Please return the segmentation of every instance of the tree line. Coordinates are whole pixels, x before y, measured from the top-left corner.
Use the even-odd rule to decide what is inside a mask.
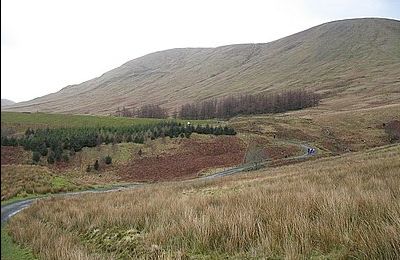
[[[182,105],[179,110],[171,114],[174,118],[178,117],[184,119],[203,119],[220,118],[225,119],[240,115],[245,115],[271,113],[279,113],[287,111],[301,109],[318,105],[320,100],[320,95],[318,94],[303,90],[290,90],[281,93],[271,94],[246,94],[232,95],[217,99],[216,98],[207,100],[201,102],[189,103]],[[158,118],[167,118],[169,115],[166,109],[154,104],[146,104],[137,109],[124,107],[116,111],[116,115],[120,116],[129,117]]]
[[[186,125],[173,121],[166,121],[155,124],[108,127],[93,127],[42,129],[32,130],[34,129],[27,129],[24,136],[20,137],[15,137],[1,136],[1,145],[6,146],[23,146],[25,150],[33,151],[33,161],[39,161],[41,156],[48,156],[47,160],[50,163],[63,160],[68,162],[68,156],[73,155],[84,147],[94,147],[103,144],[129,142],[142,144],[148,139],[152,140],[166,137],[175,138],[179,137],[184,138],[189,138],[192,133],[220,135],[236,135],[235,129],[228,127],[216,126]],[[69,150],[69,154],[64,152]]]
[[[245,115],[271,113],[279,113],[292,110],[296,110],[319,105],[320,97],[318,94],[302,90],[291,90],[282,93],[274,94],[247,94],[233,95],[217,99],[213,99],[195,103],[189,103],[182,106],[179,112],[179,117],[185,119],[199,119],[222,118],[230,118],[239,115]]]
[[[129,108],[131,109],[124,107],[120,108],[116,111],[116,115],[118,116],[129,117],[150,118],[159,118],[164,119],[168,117],[168,113],[166,109],[161,107],[160,105],[150,104],[146,104],[137,109],[135,108]]]

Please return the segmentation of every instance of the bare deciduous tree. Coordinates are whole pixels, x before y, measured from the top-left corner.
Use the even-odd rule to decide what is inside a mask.
[[[320,98],[318,94],[313,93],[302,90],[292,90],[281,93],[268,95],[264,94],[251,95],[251,94],[232,95],[219,99],[212,99],[196,103],[189,103],[182,106],[179,112],[179,117],[187,119],[195,119],[224,118],[229,118],[238,115],[258,114],[267,113],[278,113],[290,110],[295,110],[318,105]]]
[[[244,158],[244,164],[254,164],[256,167],[260,165],[263,161],[267,159],[267,155],[266,155],[264,147],[259,143],[255,142],[251,142],[248,147]]]

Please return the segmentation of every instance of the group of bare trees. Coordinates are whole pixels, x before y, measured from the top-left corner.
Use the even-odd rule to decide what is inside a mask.
[[[116,113],[118,116],[129,117],[151,118],[167,118],[168,114],[166,109],[161,107],[158,105],[150,104],[146,104],[137,109],[133,108],[129,109],[125,107],[124,106],[121,110],[119,107]]]
[[[188,103],[181,106],[177,116],[184,119],[200,119],[223,118],[230,118],[239,115],[261,114],[268,113],[277,113],[309,107],[315,106],[319,104],[320,98],[318,94],[302,90],[291,90],[282,93],[274,94],[248,94],[232,95],[217,99],[210,99],[205,101],[194,103]],[[167,118],[168,114],[167,110],[158,105],[150,104],[146,104],[137,109],[134,108],[128,109],[124,107],[116,111],[117,116],[131,117],[154,118]]]
[[[186,119],[198,119],[221,118],[228,118],[240,115],[274,113],[284,112],[291,110],[295,110],[318,105],[321,97],[317,94],[302,90],[292,90],[281,93],[265,95],[267,94],[245,94],[233,96],[233,95],[218,99],[214,99],[196,103],[189,103],[182,106],[179,112],[179,117]]]

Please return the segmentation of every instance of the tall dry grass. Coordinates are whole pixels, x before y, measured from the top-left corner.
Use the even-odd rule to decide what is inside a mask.
[[[158,184],[131,191],[103,194],[87,195],[73,198],[42,200],[10,220],[11,235],[19,242],[31,246],[36,254],[44,259],[95,259],[100,258],[143,259],[183,259],[187,258],[218,259],[226,257],[241,259],[280,258],[291,259],[318,258],[341,259],[400,259],[400,145],[394,145],[363,152],[306,162],[208,182],[202,181],[174,184]]]
[[[63,192],[81,189],[82,188],[87,188],[87,186],[74,181],[67,176],[63,176],[55,173],[47,167],[35,165],[1,165],[1,201],[19,197],[25,197],[29,195],[37,195],[41,194]]]

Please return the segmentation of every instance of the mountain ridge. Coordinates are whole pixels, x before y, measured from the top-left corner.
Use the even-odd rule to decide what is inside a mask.
[[[67,86],[57,92],[9,107],[9,111],[34,111],[83,114],[112,114],[119,107],[136,107],[148,103],[160,104],[171,110],[184,103],[203,100],[214,97],[246,92],[254,93],[284,91],[282,90],[303,88],[321,93],[326,97],[328,102],[341,98],[352,100],[350,95],[357,95],[368,104],[376,102],[398,102],[400,81],[400,47],[400,21],[383,18],[360,18],[328,22],[268,43],[253,43],[228,45],[211,48],[177,48],[151,53],[126,62],[120,66],[104,73],[100,76],[79,84]],[[389,94],[394,94],[390,99],[381,100]]]
[[[2,107],[13,105],[17,103],[13,101],[8,99],[1,99],[1,107]]]

